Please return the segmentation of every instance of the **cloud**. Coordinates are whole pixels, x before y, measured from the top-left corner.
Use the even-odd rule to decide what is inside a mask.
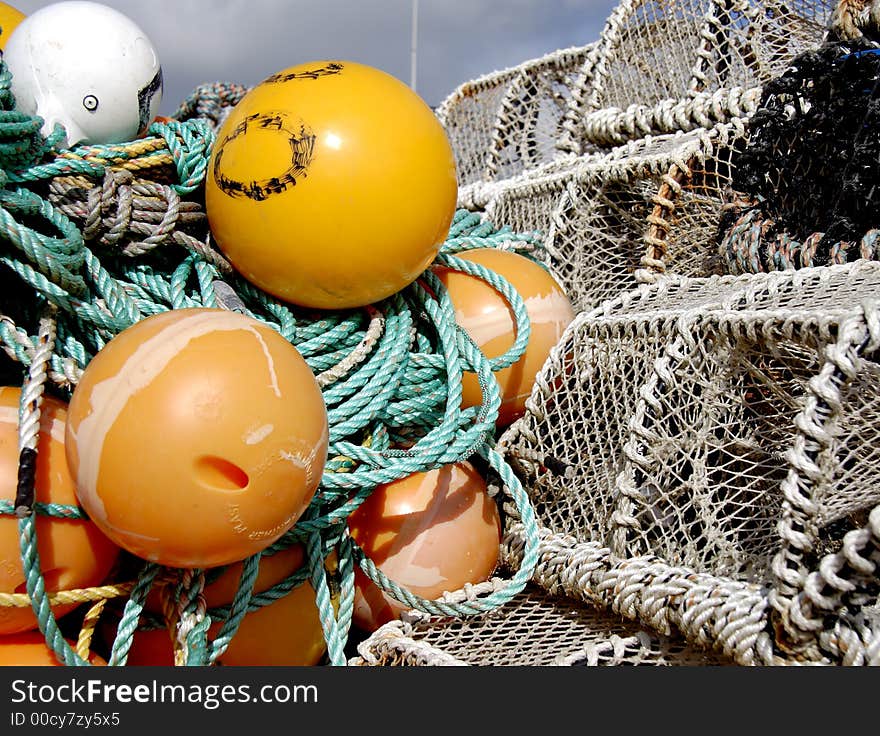
[[[162,62],[165,81],[162,114],[170,114],[198,84],[218,81],[252,85],[289,66],[319,59],[346,59],[373,65],[409,83],[411,74],[412,0],[324,0],[318,3],[295,0],[109,0],[104,3],[118,9],[136,22],[153,41]],[[426,102],[434,106],[465,81],[562,48],[585,45],[598,39],[599,31],[616,3],[611,0],[418,0],[417,89]],[[50,3],[46,0],[19,0],[13,4],[27,15]]]

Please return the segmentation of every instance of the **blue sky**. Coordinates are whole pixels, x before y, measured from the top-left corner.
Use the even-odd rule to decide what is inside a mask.
[[[160,112],[169,115],[198,84],[217,81],[252,85],[288,66],[320,59],[346,59],[376,66],[410,84],[411,80],[413,0],[107,0],[103,3],[123,12],[144,30],[158,50],[166,85]],[[616,1],[609,0],[418,0],[418,33],[416,65],[416,89],[429,105],[439,104],[458,85],[470,79],[563,48],[586,45],[596,40]],[[27,14],[52,3],[47,0],[13,0],[10,4]]]

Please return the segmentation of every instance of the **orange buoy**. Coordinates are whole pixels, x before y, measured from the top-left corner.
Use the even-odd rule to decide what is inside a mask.
[[[206,180],[206,211],[214,241],[244,277],[275,297],[306,307],[336,309],[363,306],[392,295],[415,280],[432,263],[448,233],[456,205],[458,191],[454,156],[446,132],[428,105],[404,83],[379,69],[348,61],[317,61],[286,68],[253,87],[231,111],[218,131]]]
[[[390,579],[413,594],[428,600],[437,598],[445,592],[458,590],[468,583],[478,583],[488,579],[498,564],[500,549],[500,516],[495,501],[489,496],[485,480],[470,462],[459,462],[409,476],[377,487],[347,521],[352,537],[380,570]],[[372,631],[408,609],[384,592],[358,569],[355,576],[356,586],[353,621],[361,630]]]
[[[118,544],[139,557],[173,567],[212,567],[239,561],[268,547],[295,524],[310,502],[320,482],[328,448],[328,420],[323,398],[314,376],[299,352],[273,328],[243,314],[219,309],[195,308],[169,311],[143,319],[117,335],[87,365],[71,399],[67,433],[67,457],[81,504],[100,528]]]
[[[84,518],[60,518],[37,512],[34,521],[41,575],[48,593],[103,585],[117,560],[120,550],[92,521]],[[35,498],[38,503],[78,506],[74,482],[67,465],[65,451],[65,433],[68,416],[67,404],[49,395],[44,395],[41,409],[35,484]],[[15,501],[19,459],[18,439],[19,411],[21,391],[18,387],[0,387],[0,488],[4,499]],[[3,514],[0,518],[0,591],[7,593],[27,593],[26,578],[22,557],[19,525],[16,517]],[[0,606],[0,634],[9,634],[38,628],[38,621],[30,605],[22,607],[14,606]],[[61,617],[77,606],[76,602],[51,606],[55,617]]]
[[[572,304],[559,284],[540,264],[518,253],[489,248],[479,248],[459,254],[458,258],[476,263],[505,278],[524,301],[530,324],[530,334],[525,353],[511,366],[495,371],[501,394],[501,404],[496,424],[500,426],[508,425],[524,413],[526,400],[531,392],[537,375],[574,316]],[[447,289],[455,310],[456,321],[489,359],[503,355],[513,346],[516,336],[516,318],[507,300],[483,279],[438,264],[433,269]],[[483,399],[477,375],[466,371],[462,379],[463,407],[478,406]]]

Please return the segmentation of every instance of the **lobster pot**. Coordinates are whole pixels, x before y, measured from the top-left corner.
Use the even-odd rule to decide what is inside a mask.
[[[877,404],[871,315],[861,298],[880,285],[878,268],[864,265],[735,278],[718,243],[720,217],[730,203],[735,168],[765,84],[780,75],[795,57],[823,42],[834,8],[831,2],[623,2],[611,13],[596,44],[563,50],[463,84],[437,109],[457,153],[461,205],[518,231],[537,231],[542,238],[541,258],[559,279],[578,311],[538,378],[524,417],[503,433],[498,446],[529,492],[542,533],[531,585],[509,604],[488,614],[458,620],[413,613],[386,625],[360,643],[352,664],[372,666],[427,665],[626,665],[863,664],[877,659],[877,490],[869,450]],[[503,549],[504,564],[519,566],[528,552],[520,519],[509,512]]]
[[[482,182],[501,181],[522,172],[553,163],[560,153],[572,147],[570,140],[567,149],[562,137],[572,133],[574,110],[583,68],[595,45],[565,49],[462,84],[435,110],[448,133],[455,155],[459,183],[464,186]]]
[[[631,622],[565,596],[553,595],[533,584],[507,605],[481,617],[452,619],[440,618],[416,622],[400,621],[387,624],[358,646],[358,654],[348,664],[364,666],[608,666],[630,665],[659,666],[719,666],[731,664],[728,658],[689,645],[680,639],[651,632]]]
[[[760,99],[761,85],[782,72],[793,57],[821,42],[832,9],[830,3],[735,2],[699,0],[671,0],[663,3],[623,0],[609,16],[598,41],[582,48],[565,49],[462,84],[438,107],[437,114],[449,132],[459,170],[461,205],[520,231],[538,230],[544,238],[546,263],[559,277],[578,309],[589,309],[627,289],[667,272],[696,277],[721,273],[717,244],[717,221],[731,177],[731,160],[746,136],[745,125]]]
[[[845,23],[855,4],[841,1],[833,30],[826,43],[794,60],[784,74],[766,85],[758,108],[751,120],[749,140],[735,162],[734,183],[719,233],[720,249],[729,273],[747,273],[843,263],[860,258],[877,259],[879,234],[877,162],[880,157],[880,138],[877,115],[880,84],[880,58],[877,54],[875,16],[866,13],[853,19],[875,27],[864,31]]]
[[[513,610],[441,631],[423,621],[402,633],[422,645],[427,642],[458,660],[493,656],[485,639],[504,641],[508,631],[527,618],[507,656],[576,663],[578,645],[587,659],[618,644],[621,658],[693,662],[694,652],[721,657],[737,664],[876,664],[880,659],[880,572],[880,473],[875,459],[880,412],[880,325],[875,296],[880,293],[880,264],[864,260],[844,265],[735,277],[666,277],[577,316],[545,366],[524,417],[503,434],[498,445],[530,491],[543,534],[533,584],[537,587]],[[570,640],[560,630],[569,608],[548,595],[580,602],[584,616]],[[515,518],[508,523],[504,559],[513,565],[523,553]],[[636,653],[614,637],[651,643]],[[370,645],[381,650],[389,645],[376,636]]]
[[[503,222],[520,231],[536,230],[543,234],[543,257],[578,310],[587,310],[635,286],[641,280],[652,280],[666,271],[701,276],[721,273],[722,264],[715,246],[718,213],[730,175],[730,161],[735,145],[744,139],[744,127],[740,123],[720,123],[711,129],[644,137],[617,147],[605,154],[581,157],[565,168],[539,178],[523,176],[498,186],[492,200],[485,205],[490,221]]]

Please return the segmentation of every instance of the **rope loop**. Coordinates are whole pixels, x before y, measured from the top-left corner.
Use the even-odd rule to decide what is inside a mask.
[[[0,120],[0,343],[5,357],[27,368],[27,403],[22,405],[20,474],[17,498],[0,500],[0,515],[18,517],[22,562],[28,578],[27,592],[0,597],[0,605],[31,605],[59,662],[82,665],[102,621],[112,620],[116,633],[106,652],[109,665],[126,665],[137,631],[160,627],[168,631],[177,666],[207,666],[220,663],[247,615],[307,584],[313,589],[330,665],[343,665],[352,623],[355,569],[360,569],[419,611],[466,617],[503,605],[524,588],[536,564],[537,522],[521,483],[493,447],[501,398],[495,373],[523,356],[531,329],[524,302],[506,279],[460,256],[476,247],[515,250],[540,262],[541,235],[498,227],[473,211],[457,210],[436,261],[414,282],[381,302],[356,309],[315,312],[282,302],[249,283],[213,249],[200,196],[220,118],[244,96],[245,87],[206,84],[181,105],[177,119],[156,119],[142,138],[124,143],[58,148],[58,136],[40,137],[41,120],[18,115],[8,92],[8,76],[0,60]],[[170,309],[229,308],[265,323],[298,350],[318,380],[328,413],[329,449],[318,490],[302,517],[270,548],[243,561],[236,594],[227,605],[207,606],[205,590],[222,570],[175,570],[131,559],[120,567],[123,578],[93,589],[49,592],[40,568],[35,520],[88,519],[80,506],[51,503],[35,494],[39,439],[39,397],[47,392],[68,399],[93,357],[120,332],[144,318]],[[384,576],[349,535],[346,520],[380,484],[478,456],[500,480],[528,536],[523,564],[484,596],[471,591],[459,600],[423,601]],[[516,319],[516,333],[506,354],[488,359],[456,321],[452,300],[435,271],[437,267],[457,270],[487,282],[507,300]],[[267,590],[253,589],[264,557],[301,544],[306,558],[299,569]],[[81,602],[90,606],[73,646],[61,635],[52,609],[60,600]],[[480,406],[462,407],[462,373],[476,373],[484,394]],[[160,613],[148,599],[152,591],[166,601]]]

